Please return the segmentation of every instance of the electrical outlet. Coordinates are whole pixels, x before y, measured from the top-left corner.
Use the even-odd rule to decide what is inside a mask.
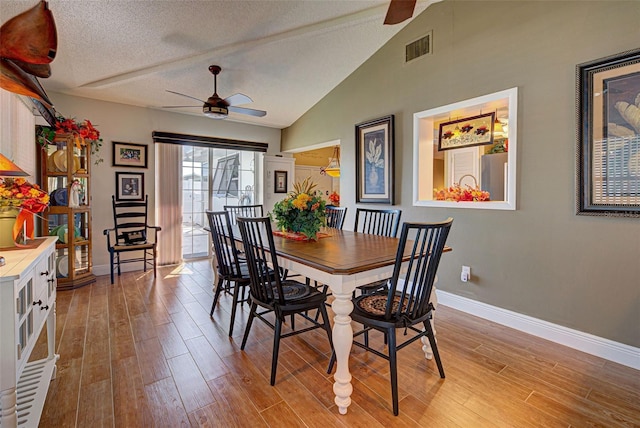
[[[467,282],[469,281],[471,277],[471,273],[470,268],[469,266],[462,266],[461,279],[462,282]]]

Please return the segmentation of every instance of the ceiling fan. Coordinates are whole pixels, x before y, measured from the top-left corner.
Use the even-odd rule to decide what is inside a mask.
[[[223,99],[217,94],[217,76],[222,70],[220,66],[216,65],[211,65],[208,69],[214,76],[214,93],[206,101],[184,94],[168,90],[167,92],[193,99],[203,103],[202,107],[204,115],[216,119],[225,119],[228,115],[229,111],[258,117],[262,117],[266,115],[266,111],[237,106],[244,104],[251,103],[252,99],[244,94],[238,93]],[[173,108],[196,107],[201,106],[163,106],[163,108]]]
[[[412,17],[416,3],[416,0],[391,0],[384,22],[385,25],[392,25],[400,23]]]

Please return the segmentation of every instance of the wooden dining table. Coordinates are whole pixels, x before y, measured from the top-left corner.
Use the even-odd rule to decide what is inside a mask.
[[[353,342],[353,332],[350,315],[353,309],[352,294],[356,287],[392,277],[399,239],[330,228],[324,228],[320,231],[326,236],[314,241],[302,241],[289,239],[281,236],[274,236],[274,240],[279,266],[321,283],[328,285],[335,299],[332,303],[332,309],[335,314],[332,333],[337,362],[333,388],[335,395],[335,402],[341,414],[346,414],[350,404],[353,387],[349,370],[349,356]],[[423,340],[423,348],[426,358],[431,358],[431,349],[427,340]],[[411,245],[407,245],[405,262],[409,259]],[[436,293],[431,293],[434,300]],[[451,251],[448,247],[444,251]]]

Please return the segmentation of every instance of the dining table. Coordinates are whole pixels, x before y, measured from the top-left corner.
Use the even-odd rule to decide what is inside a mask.
[[[279,234],[273,236],[278,263],[280,267],[299,274],[317,282],[328,285],[334,297],[331,306],[335,315],[332,335],[337,364],[334,379],[333,391],[335,395],[334,401],[338,408],[340,414],[346,414],[351,401],[351,396],[353,389],[349,367],[349,357],[353,342],[353,332],[350,315],[353,309],[352,296],[356,287],[392,277],[399,241],[395,238],[322,227],[319,238],[315,241],[290,239]],[[432,355],[428,340],[422,339],[426,359],[431,359]],[[406,243],[404,261],[408,261],[412,245]],[[432,293],[432,302],[436,307],[435,283]],[[445,251],[452,250],[446,246]]]

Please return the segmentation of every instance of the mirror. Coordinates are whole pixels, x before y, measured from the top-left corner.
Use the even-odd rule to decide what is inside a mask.
[[[517,102],[517,87],[506,90],[420,112],[414,114],[414,165],[413,206],[423,206],[482,209],[516,210]]]

